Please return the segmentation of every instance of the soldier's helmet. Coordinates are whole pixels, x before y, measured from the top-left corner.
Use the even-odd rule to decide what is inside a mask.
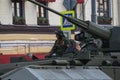
[[[58,30],[54,32],[56,33],[55,34],[61,37],[65,37],[63,31],[59,30]]]

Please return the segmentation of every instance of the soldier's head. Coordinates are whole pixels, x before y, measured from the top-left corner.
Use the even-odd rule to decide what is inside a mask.
[[[59,30],[57,30],[56,32],[55,30],[56,37],[59,39],[63,38],[64,36],[65,38],[63,31]]]

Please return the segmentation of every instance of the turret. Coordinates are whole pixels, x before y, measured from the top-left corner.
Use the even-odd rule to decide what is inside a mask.
[[[103,50],[110,51],[120,51],[120,45],[119,47],[120,43],[120,37],[119,39],[120,35],[119,36],[120,32],[120,27],[115,27],[110,30],[102,28],[102,27],[94,23],[89,21],[85,21],[78,19],[66,16],[48,7],[36,1],[31,0],[27,0],[33,3],[46,9],[47,10],[48,10],[56,14],[65,18],[70,22],[83,29],[87,32],[94,36],[99,37],[97,38],[101,38],[101,41],[102,39],[104,43],[104,41],[107,42],[107,46],[109,46],[105,49]]]
[[[64,17],[70,22],[83,29],[91,34],[99,37],[106,40],[109,40],[110,36],[110,34],[111,34],[109,30],[105,30],[103,29],[99,26],[94,23],[93,23],[89,21],[85,21],[78,19],[66,16],[48,7],[38,2],[31,0],[27,0],[29,1],[44,8],[60,16]]]

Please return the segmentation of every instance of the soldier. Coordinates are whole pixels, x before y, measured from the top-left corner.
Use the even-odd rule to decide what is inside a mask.
[[[59,30],[57,31],[55,31],[56,36],[57,40],[56,40],[54,45],[49,53],[46,57],[52,57],[53,56],[60,57],[64,56],[62,55],[65,54],[66,49],[69,48],[70,44],[69,40],[66,38],[63,32],[64,31]]]

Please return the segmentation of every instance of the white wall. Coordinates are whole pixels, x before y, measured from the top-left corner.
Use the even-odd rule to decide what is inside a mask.
[[[48,5],[49,7],[59,12],[66,11],[65,7],[63,5],[63,0],[56,0],[56,2],[50,2]],[[60,26],[60,16],[57,15],[49,11],[48,13],[49,17],[48,15],[49,18],[49,22],[51,26]]]
[[[26,1],[25,4],[25,14],[26,24],[29,25],[37,25],[37,18],[36,5],[28,1]]]
[[[0,20],[1,24],[12,24],[12,7],[11,0],[0,0]]]
[[[90,20],[91,22],[91,0],[85,0],[85,4],[84,2],[85,8],[85,20]]]
[[[118,24],[120,27],[120,0],[118,0]]]
[[[77,7],[76,11],[77,17],[77,18],[82,19],[83,19],[83,15],[82,4],[77,4],[76,8]]]
[[[12,7],[11,0],[0,0],[0,22],[3,24],[12,24],[13,20],[12,13]],[[30,2],[26,1],[25,4],[25,14],[26,24],[31,25],[37,25],[37,18],[36,5]],[[113,25],[120,25],[120,9],[119,11],[120,7],[120,1],[118,0],[110,0],[113,2],[111,3],[112,9]],[[50,2],[48,3],[48,7],[49,7],[59,12],[66,11],[66,9],[63,5],[63,1],[65,0],[56,0],[56,2]],[[60,26],[60,16],[53,13],[49,11],[48,13],[48,17],[50,25],[53,26]],[[91,20],[91,0],[85,0],[85,20]],[[79,3],[77,6],[77,18],[80,18],[81,20],[82,16],[82,7]]]
[[[112,5],[111,3],[112,7],[112,15],[113,19],[112,22],[113,20],[113,25],[118,25],[118,1],[120,0],[112,0]]]

